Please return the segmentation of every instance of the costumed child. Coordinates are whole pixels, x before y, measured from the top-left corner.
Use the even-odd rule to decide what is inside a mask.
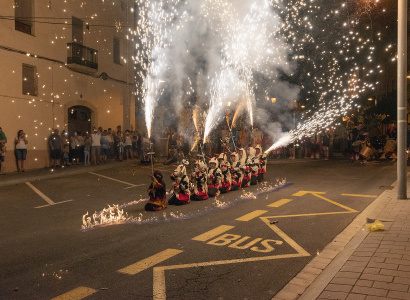
[[[208,175],[207,174],[208,192],[208,196],[210,197],[214,197],[219,195],[220,193],[219,189],[221,182],[222,175],[221,171],[218,166],[218,162],[216,158],[212,158],[209,162]]]
[[[184,158],[181,164],[174,170],[170,177],[173,182],[173,194],[169,200],[167,204],[174,205],[183,205],[188,204],[190,200],[189,179],[186,173],[186,167],[189,163]]]
[[[257,184],[257,180],[259,165],[259,160],[255,156],[256,151],[255,148],[251,147],[250,147],[248,148],[247,149],[247,154],[246,167],[249,167],[251,175],[250,184],[251,185],[255,185]]]
[[[208,199],[207,175],[207,169],[202,161],[198,160],[197,160],[194,165],[194,170],[191,174],[190,178],[191,186],[191,194],[190,199],[193,201],[199,201]]]
[[[262,153],[262,147],[259,145],[258,144],[255,148],[256,152],[256,157],[259,161],[258,178],[257,176],[258,182],[262,182],[264,179],[264,175],[266,172],[267,159],[267,155],[264,153]]]
[[[230,164],[227,160],[227,157],[225,153],[221,153],[218,158],[219,167],[221,171],[222,175],[221,182],[219,189],[221,193],[226,193],[230,191],[232,182],[230,170]]]
[[[247,187],[249,187],[251,179],[251,168],[247,163],[247,158],[246,153],[244,148],[240,148],[238,151],[240,165],[242,166],[243,170],[243,174],[241,186],[242,188]]]
[[[166,185],[164,181],[163,180],[163,176],[161,172],[157,170],[153,173],[155,174],[150,175],[152,182],[149,187],[148,189],[148,193],[150,198],[148,203],[145,206],[145,210],[148,211],[158,211],[166,208]]]
[[[231,188],[232,191],[241,189],[243,174],[244,168],[239,160],[239,156],[236,152],[232,152],[231,155],[231,168],[230,173],[231,171],[231,177],[232,181]]]

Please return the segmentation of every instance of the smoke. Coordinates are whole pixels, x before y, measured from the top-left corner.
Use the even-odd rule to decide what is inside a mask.
[[[146,41],[149,45],[145,47],[147,54],[152,60],[148,64],[144,75],[145,91],[144,95],[147,125],[152,123],[153,112],[159,104],[175,111],[176,115],[180,116],[184,109],[198,107],[201,112],[207,114],[203,125],[204,131],[204,138],[223,121],[227,107],[234,111],[244,103],[251,123],[255,122],[274,139],[279,135],[279,123],[291,122],[291,118],[286,118],[283,113],[298,93],[297,89],[280,80],[280,75],[292,72],[292,65],[289,61],[291,50],[280,34],[281,20],[267,0],[221,0],[179,1],[175,0],[166,2],[160,1],[155,6],[145,5],[143,14],[146,18]],[[194,126],[180,126],[185,136],[195,137]],[[265,99],[266,92],[278,100],[274,107],[268,106]],[[149,16],[154,15],[149,13],[152,8],[156,8],[155,19],[150,23]],[[185,115],[182,118],[193,118]]]

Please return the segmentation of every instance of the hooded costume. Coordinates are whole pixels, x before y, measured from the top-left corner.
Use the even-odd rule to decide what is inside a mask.
[[[150,184],[150,185],[147,191],[149,195],[149,201],[145,206],[145,210],[148,211],[158,211],[166,208],[166,185],[164,181],[163,180],[163,176],[161,172],[157,170],[157,171],[154,172],[152,180],[154,181]]]
[[[256,151],[255,148],[251,147],[250,146],[247,150],[248,152],[248,156],[246,162],[246,169],[247,171],[249,167],[251,178],[250,184],[252,185],[256,185],[257,183],[257,179],[259,167],[259,159],[256,157],[255,156]]]
[[[171,180],[173,180],[173,194],[169,200],[167,204],[176,205],[183,205],[188,204],[190,200],[189,179],[186,173],[186,165],[188,165],[188,161],[182,159],[182,163],[175,169],[171,175]]]
[[[266,169],[267,159],[266,153],[264,153],[262,152],[262,148],[259,144],[255,147],[256,151],[256,156],[259,160],[258,178],[258,182],[262,182],[264,178],[264,174],[266,173]]]
[[[232,182],[231,185],[231,189],[232,191],[237,190],[241,188],[244,171],[244,167],[239,160],[239,156],[236,152],[232,152],[231,155],[231,171],[230,169]]]
[[[227,157],[225,153],[221,153],[218,158],[219,166],[222,175],[221,182],[219,189],[221,193],[226,193],[230,191],[232,182],[230,170],[230,164],[227,160]]]
[[[209,162],[208,175],[207,174],[208,189],[208,193],[209,197],[214,197],[219,195],[220,193],[219,188],[221,185],[222,174],[221,171],[218,166],[218,162],[216,158],[212,158]],[[211,165],[214,164],[214,166]]]
[[[207,175],[207,169],[203,162],[199,160],[194,164],[195,168],[190,177],[191,187],[191,194],[190,199],[194,201],[199,201],[208,199]]]

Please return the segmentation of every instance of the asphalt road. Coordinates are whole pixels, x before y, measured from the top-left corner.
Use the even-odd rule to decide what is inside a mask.
[[[136,218],[133,222],[108,226],[97,226],[90,230],[82,230],[82,219],[85,212],[93,213],[114,204],[122,204],[145,198],[149,180],[150,167],[129,165],[64,177],[0,187],[0,299],[51,299],[65,294],[72,297],[62,299],[126,299],[270,299],[288,282],[368,205],[385,189],[393,183],[395,176],[395,166],[388,163],[372,163],[364,165],[343,160],[331,161],[275,161],[267,167],[266,186],[273,185],[280,179],[286,178],[287,184],[270,192],[262,193],[262,187],[250,187],[245,190],[254,194],[256,198],[244,198],[239,190],[217,198],[226,207],[218,207],[213,199],[197,202],[181,207],[170,206],[162,212],[144,212],[145,201],[126,207],[127,214]],[[169,188],[171,184],[169,177],[172,167],[160,165]]]

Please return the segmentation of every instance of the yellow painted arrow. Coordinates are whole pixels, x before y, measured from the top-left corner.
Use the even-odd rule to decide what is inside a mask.
[[[324,192],[308,191],[300,191],[296,193],[291,196],[303,196],[308,194],[312,194],[314,196],[326,201],[342,208],[347,210],[351,212],[356,212],[358,211],[351,208],[334,201],[329,199],[322,196],[321,195],[325,194]]]

